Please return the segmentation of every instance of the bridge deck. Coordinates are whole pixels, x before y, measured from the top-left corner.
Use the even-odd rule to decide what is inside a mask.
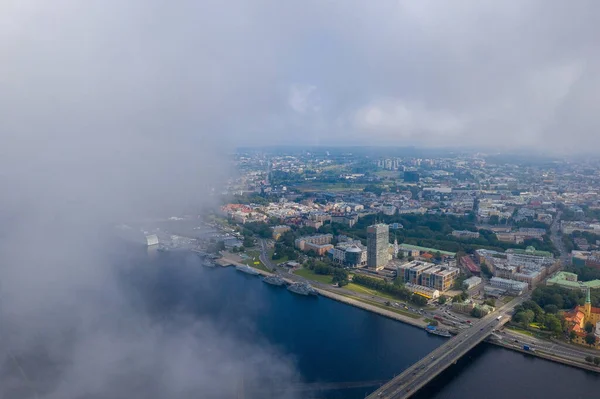
[[[480,320],[467,330],[462,331],[456,336],[452,338],[407,369],[399,375],[368,396],[368,399],[403,399],[411,396],[449,366],[454,363],[487,337],[494,329],[506,323],[511,317],[505,313],[525,300],[522,298],[516,298]],[[502,316],[501,320],[497,320],[498,316]]]

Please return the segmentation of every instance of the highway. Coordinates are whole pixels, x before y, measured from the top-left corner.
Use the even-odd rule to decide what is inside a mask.
[[[506,329],[504,329],[499,333],[495,334],[495,338],[506,344],[522,348],[524,344],[529,346],[537,351],[540,350],[546,353],[575,361],[583,361],[587,355],[598,356],[598,351],[561,342],[556,342],[540,339]]]
[[[393,398],[395,399],[408,398],[474,347],[482,341],[495,329],[505,324],[510,318],[509,311],[524,301],[527,297],[519,297],[504,305],[473,324],[472,328],[462,331],[456,336],[452,338],[396,377],[368,396],[369,399]],[[501,320],[497,320],[498,316],[502,316]]]

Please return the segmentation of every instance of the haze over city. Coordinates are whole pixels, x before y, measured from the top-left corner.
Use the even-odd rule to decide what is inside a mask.
[[[326,147],[353,146],[475,149],[489,154],[519,152],[553,155],[595,154],[600,142],[596,105],[600,99],[599,4],[591,0],[573,2],[532,0],[492,2],[470,1],[256,1],[66,0],[4,0],[0,5],[0,397],[13,398],[149,398],[228,397],[241,380],[258,381],[265,375],[284,384],[302,383],[301,356],[267,340],[256,330],[241,339],[226,321],[191,314],[189,309],[175,309],[166,323],[122,283],[122,267],[133,267],[127,256],[121,265],[105,232],[115,225],[193,215],[197,220],[253,189],[267,202],[288,194],[304,192],[298,181],[312,179],[305,170],[323,170],[311,160],[278,171],[298,173],[295,181],[268,182],[280,154],[264,156],[261,148],[284,145],[311,150]],[[334,160],[335,177],[362,173],[356,187],[379,185],[390,191],[402,168],[392,165],[394,177],[366,176],[355,165],[384,169],[390,154]],[[462,173],[463,161],[479,172],[453,184],[472,191],[488,172],[478,157],[450,162]],[[226,287],[212,286],[208,279],[200,285],[206,292],[230,295]],[[188,259],[185,269],[191,280],[204,278]],[[239,147],[257,148],[259,155],[248,155],[249,173]],[[568,182],[560,190],[584,193],[586,187]],[[256,258],[264,238],[252,237]],[[575,167],[567,173],[588,175],[587,169]],[[502,170],[502,176],[514,180],[513,171]],[[304,397],[302,393],[286,392],[287,398]],[[249,391],[245,397],[260,398],[262,394]],[[593,226],[593,212],[584,215]],[[547,179],[537,168],[534,176]]]

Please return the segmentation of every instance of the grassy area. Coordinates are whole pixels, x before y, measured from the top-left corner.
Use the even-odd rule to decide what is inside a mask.
[[[514,299],[516,298],[512,296],[507,296],[503,298],[501,302],[504,304],[506,304],[513,300]]]
[[[389,299],[394,301],[398,301],[397,298],[385,293],[353,283],[349,283],[349,284],[343,287],[344,288],[358,293],[365,294],[373,296],[377,296]]]
[[[297,270],[293,273],[304,278],[326,284],[331,284],[332,276],[326,275],[322,275],[316,274],[312,271],[309,269],[304,268]]]
[[[419,319],[422,317],[406,311],[404,311],[394,307],[390,306],[383,305],[377,302],[371,301],[364,299],[352,296],[344,295],[355,300],[383,309],[411,318],[415,319]]]
[[[508,326],[507,329],[526,335],[536,338],[537,338],[537,335],[530,331],[526,330],[516,327],[512,326]]]
[[[242,259],[241,263],[243,263],[250,266],[255,268],[258,269],[269,272],[270,271],[259,259],[260,252],[257,250],[249,250],[244,254],[248,256],[248,258],[246,259]]]

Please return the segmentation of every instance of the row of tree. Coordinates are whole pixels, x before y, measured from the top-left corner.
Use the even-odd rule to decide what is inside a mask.
[[[589,355],[585,357],[585,361],[591,363],[592,363],[596,366],[600,366],[600,357],[595,356],[593,357],[590,355]]]
[[[420,295],[413,293],[400,284],[394,284],[386,282],[380,279],[370,277],[359,274],[355,274],[352,280],[354,283],[386,293],[400,299],[409,301],[419,306],[425,306],[427,303],[427,299]]]

